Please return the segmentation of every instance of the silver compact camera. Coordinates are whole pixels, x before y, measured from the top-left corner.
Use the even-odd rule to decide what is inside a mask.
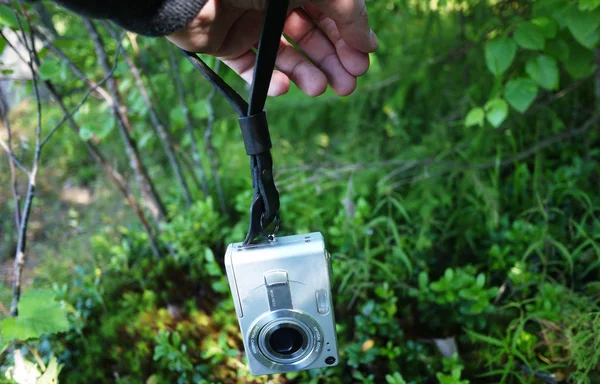
[[[296,371],[337,365],[338,356],[333,305],[331,295],[331,262],[321,233],[281,237],[244,247],[239,242],[229,245],[224,259],[229,283],[240,326],[250,370],[254,376]]]

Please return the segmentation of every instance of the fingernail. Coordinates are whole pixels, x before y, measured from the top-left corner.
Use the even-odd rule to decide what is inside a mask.
[[[373,48],[376,49],[377,49],[379,45],[379,41],[374,31],[372,29],[370,32],[370,40]]]

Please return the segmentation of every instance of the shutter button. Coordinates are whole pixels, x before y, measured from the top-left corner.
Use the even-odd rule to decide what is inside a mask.
[[[316,295],[317,309],[319,313],[323,315],[327,314],[330,310],[330,308],[327,291],[323,289],[316,291]]]

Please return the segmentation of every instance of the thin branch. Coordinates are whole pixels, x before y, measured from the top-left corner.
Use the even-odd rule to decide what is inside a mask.
[[[140,72],[131,57],[130,57],[124,49],[123,56],[131,71],[139,91],[146,106],[155,132],[158,136],[168,159],[170,165],[181,189],[187,207],[191,207],[191,197],[187,183],[173,149],[172,140],[170,134],[160,120],[157,114],[141,76]],[[119,37],[115,31],[110,27],[107,22],[103,22],[104,26],[115,40],[120,41]]]
[[[8,143],[1,139],[0,140],[0,147],[6,152],[9,157],[9,161],[12,161],[28,178],[30,177],[30,173],[28,169],[24,167],[21,163],[16,157],[12,151],[11,147]]]
[[[26,43],[30,56],[28,63],[33,79],[34,90],[38,115],[36,131],[36,141],[32,168],[28,180],[28,186],[23,211],[21,217],[13,271],[12,294],[12,298],[10,312],[11,317],[16,317],[18,314],[18,305],[21,294],[21,283],[22,271],[25,259],[28,223],[35,194],[36,180],[41,150],[41,132],[42,116],[41,99],[33,59],[36,54],[34,41],[32,32],[32,43],[31,47]],[[15,8],[14,9],[25,43],[27,39],[24,28]]]
[[[194,130],[188,106],[185,98],[184,89],[177,67],[177,64],[175,58],[175,52],[171,44],[169,44],[169,61],[172,72],[172,75],[175,82],[175,87],[179,103],[183,109],[186,129],[189,137],[192,149],[192,157],[195,167],[195,172],[201,181],[203,192],[206,198],[210,195],[207,177],[202,164],[197,139]]]
[[[105,158],[97,147],[89,141],[84,141],[86,148],[92,157],[102,169],[107,177],[112,180],[140,221],[147,235],[154,256],[158,258],[161,254],[156,237],[152,228],[145,216],[143,209],[138,203],[135,197],[128,186],[126,180]],[[64,114],[68,116],[69,112],[62,98],[58,93],[53,85],[50,81],[46,81],[45,84],[53,98],[59,105]],[[80,128],[71,115],[68,121],[73,130],[79,135]]]
[[[0,35],[5,41],[7,45],[8,46],[12,49],[21,60],[25,63],[28,61],[22,56],[20,52],[4,34],[0,29]]]
[[[16,165],[14,155],[12,151],[12,133],[8,113],[8,105],[7,105],[3,95],[0,90],[0,110],[7,133],[7,142],[2,144],[3,148],[7,151],[8,157],[9,167],[11,175],[11,186],[15,209],[14,216],[15,214],[15,224],[18,229],[20,225],[21,208],[20,210],[20,197],[18,193],[18,182],[16,172]],[[28,172],[26,172],[27,176]]]
[[[47,135],[42,142],[42,147],[49,141],[54,134],[66,121],[71,119],[79,110],[87,100],[89,96],[106,82],[114,73],[118,65],[118,57],[121,51],[122,45],[122,40],[118,40],[118,44],[116,52],[114,58],[114,64],[109,73],[98,83],[94,83],[86,92],[83,97],[73,110],[65,114],[61,120]]]
[[[210,160],[211,167],[213,178],[215,182],[218,196],[221,213],[224,215],[226,214],[226,208],[224,196],[218,168],[219,166],[215,151],[212,142],[212,135],[215,119],[215,115],[212,101],[216,93],[216,89],[213,88],[208,97],[206,107],[208,111],[208,119],[206,129],[204,134],[204,138],[207,154]],[[220,62],[217,60],[214,70],[215,73],[218,73]]]
[[[120,105],[118,87],[115,79],[111,77],[107,82],[111,97],[113,113],[117,120],[119,130],[132,168],[138,180],[142,193],[145,197],[145,201],[157,221],[165,219],[167,215],[166,209],[151,180],[144,164],[141,159],[136,143],[129,133],[132,129],[129,122],[125,106]],[[105,73],[110,73],[110,67],[105,49],[104,44],[93,23],[90,19],[83,18],[84,25],[90,35],[96,51],[97,58],[101,66]]]
[[[24,342],[24,344],[28,349],[30,352],[34,357],[40,367],[43,373],[44,372],[46,371],[46,366],[43,361],[37,350],[28,343],[26,342]]]
[[[37,37],[41,39],[45,47],[64,63],[74,74],[90,88],[94,88],[97,93],[108,103],[110,107],[113,107],[114,102],[113,99],[107,90],[90,79],[81,71],[77,67],[64,53],[49,40],[39,31],[35,28],[32,29],[35,31]]]
[[[496,166],[503,167],[525,159],[539,152],[544,149],[567,139],[586,133],[589,129],[600,121],[600,114],[596,114],[580,127],[554,136],[541,141],[535,145],[513,156],[500,160],[502,161],[492,160],[486,162],[472,165],[466,164],[459,168],[451,167],[443,169],[439,171],[430,173],[428,172],[422,175],[401,180],[390,185],[390,188],[397,188],[403,185],[410,184],[427,179],[439,176],[458,170],[462,172],[473,170],[481,170],[496,167]]]

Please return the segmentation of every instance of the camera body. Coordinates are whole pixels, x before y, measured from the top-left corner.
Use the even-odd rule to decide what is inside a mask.
[[[337,365],[338,356],[333,305],[331,297],[331,261],[321,232],[275,238],[273,242],[266,241],[244,247],[239,242],[229,245],[225,258],[226,271],[237,314],[251,374],[258,375],[289,372]]]

